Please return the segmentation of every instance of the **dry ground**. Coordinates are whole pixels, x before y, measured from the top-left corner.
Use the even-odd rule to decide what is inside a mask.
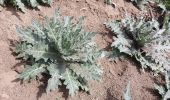
[[[111,37],[108,33],[103,24],[105,22],[112,19],[119,19],[123,17],[126,11],[131,14],[135,14],[138,15],[139,10],[130,3],[123,0],[112,0],[115,4],[115,8],[110,5],[106,5],[103,0],[54,0],[53,6],[49,7],[41,7],[39,11],[30,9],[27,9],[25,14],[18,12],[13,8],[7,7],[9,8],[1,8],[0,15],[0,100],[61,100],[67,99],[72,100],[121,100],[123,99],[122,95],[125,88],[128,82],[131,81],[131,89],[133,100],[159,100],[159,97],[155,93],[153,85],[156,80],[153,76],[151,72],[142,73],[140,70],[140,66],[135,64],[130,61],[121,61],[117,63],[110,62],[106,59],[102,59],[101,61],[104,71],[103,76],[101,82],[90,82],[91,90],[91,96],[83,92],[79,92],[75,97],[67,97],[67,91],[61,87],[59,91],[52,92],[47,95],[45,92],[45,86],[46,86],[43,82],[37,81],[33,81],[30,83],[25,83],[21,84],[16,78],[17,74],[16,70],[19,71],[23,69],[23,66],[17,66],[13,68],[19,61],[17,61],[10,50],[10,40],[18,40],[18,36],[15,29],[16,25],[22,25],[26,26],[31,24],[31,20],[34,18],[40,20],[42,20],[44,16],[49,15],[47,16],[52,16],[56,8],[60,7],[60,10],[63,16],[66,15],[72,16],[75,18],[82,16],[87,16],[84,22],[84,26],[87,31],[92,31],[100,33],[96,37],[97,42],[101,48],[106,48],[110,45]]]

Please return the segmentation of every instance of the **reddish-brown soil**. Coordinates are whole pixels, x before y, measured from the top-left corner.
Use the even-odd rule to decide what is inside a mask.
[[[80,91],[76,96],[72,97],[67,97],[67,90],[62,87],[57,91],[52,92],[48,94],[45,93],[45,84],[41,82],[37,81],[32,81],[29,83],[25,83],[21,84],[21,82],[16,78],[18,74],[15,70],[20,71],[23,69],[23,66],[17,66],[13,68],[18,62],[12,54],[10,50],[10,40],[18,40],[18,36],[16,32],[16,25],[26,25],[24,26],[30,25],[33,18],[40,20],[42,20],[44,16],[52,16],[56,8],[60,7],[60,10],[63,16],[66,15],[72,16],[75,18],[82,16],[87,16],[84,22],[84,26],[87,31],[93,31],[99,33],[96,37],[97,42],[101,48],[107,48],[112,40],[110,35],[106,30],[103,24],[105,22],[112,19],[119,19],[123,17],[126,11],[127,13],[138,15],[139,10],[130,3],[123,0],[113,0],[115,5],[115,9],[112,5],[106,5],[103,0],[54,0],[54,4],[50,7],[43,7],[41,6],[39,11],[30,9],[27,9],[26,13],[24,14],[15,10],[14,8],[0,8],[0,100],[62,100],[66,99],[71,100],[123,100],[123,93],[128,82],[131,81],[131,92],[133,100],[159,100],[160,98],[155,93],[153,85],[156,79],[151,72],[146,72],[144,73],[140,71],[140,66],[135,64],[130,61],[120,61],[116,63],[107,61],[109,60],[104,58],[100,60],[104,72],[102,77],[101,82],[90,82],[90,87],[91,93],[90,95]]]

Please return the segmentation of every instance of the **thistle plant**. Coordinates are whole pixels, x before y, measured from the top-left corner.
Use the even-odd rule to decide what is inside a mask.
[[[67,16],[62,18],[58,10],[56,10],[54,17],[50,18],[46,17],[45,23],[41,23],[37,21],[33,21],[32,25],[28,27],[17,27],[17,30],[21,39],[16,45],[14,51],[17,55],[17,57],[27,62],[25,66],[25,69],[19,76],[20,79],[27,80],[34,79],[40,75],[40,74],[45,73],[51,76],[48,80],[48,83],[46,91],[48,92],[52,90],[58,89],[58,85],[66,85],[66,87],[69,91],[69,95],[74,96],[80,88],[81,89],[87,92],[89,91],[89,87],[88,82],[90,80],[99,80],[102,73],[102,71],[97,63],[97,59],[100,54],[99,50],[97,50],[96,45],[93,41],[93,36],[94,38],[95,33],[91,32],[85,32],[82,27],[82,22],[84,18],[82,17],[74,24],[71,17]]]
[[[148,67],[157,72],[164,72],[170,69],[170,60],[167,53],[170,51],[170,25],[168,21],[161,29],[158,22],[154,20],[147,21],[143,18],[136,18],[129,16],[128,15],[125,19],[118,21],[111,21],[107,23],[106,22],[106,27],[112,31],[115,35],[114,37],[113,35],[113,40],[114,40],[111,46],[112,46],[114,54],[119,54],[119,57],[123,55],[127,55],[128,56],[133,57],[139,62],[143,69],[148,68]]]

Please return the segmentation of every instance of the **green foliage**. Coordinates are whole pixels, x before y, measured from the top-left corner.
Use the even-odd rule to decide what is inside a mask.
[[[62,18],[58,10],[56,12],[53,18],[46,18],[45,23],[40,23],[36,21],[33,21],[32,26],[28,27],[17,27],[18,32],[20,36],[21,40],[16,46],[17,47],[13,50],[17,54],[17,58],[21,58],[27,62],[25,70],[20,74],[19,78],[24,80],[28,80],[34,78],[40,74],[45,73],[50,75],[52,77],[48,81],[47,92],[57,89],[59,85],[65,85],[68,90],[70,95],[73,96],[80,88],[85,91],[89,91],[88,80],[99,80],[102,72],[99,66],[96,62],[96,60],[100,54],[99,50],[97,50],[96,45],[92,40],[92,39],[95,34],[91,32],[85,32],[82,28],[82,23],[83,17],[79,19],[79,21],[75,24],[73,24],[72,17],[66,17]]]
[[[15,6],[19,9],[24,12],[25,10],[25,6],[29,6],[35,8],[41,4],[46,4],[51,5],[52,1],[53,0],[0,0],[0,5],[4,5],[11,4],[14,6]]]
[[[169,10],[170,10],[170,0],[164,0],[165,7]]]
[[[155,20],[147,21],[146,22],[144,18],[138,18],[136,19],[130,16],[127,16],[126,18],[120,21],[113,21],[106,23],[106,27],[110,29],[115,35],[113,38],[114,42],[112,43],[112,47],[119,50],[119,52],[125,55],[136,58],[137,61],[141,64],[142,68],[146,68],[148,67],[157,72],[163,72],[167,70],[169,70],[170,63],[170,59],[168,58],[168,54],[167,54],[170,50],[170,40],[169,35],[170,37],[169,23],[165,24],[162,29],[159,27],[159,23],[156,21]]]
[[[170,0],[155,0],[157,3],[161,5],[161,9],[162,7],[162,5],[165,9],[170,10]]]
[[[162,97],[162,100],[166,100],[170,99],[170,71],[167,71],[165,75],[166,86],[165,84],[165,86],[161,85],[159,85],[155,84],[155,88],[159,93]]]

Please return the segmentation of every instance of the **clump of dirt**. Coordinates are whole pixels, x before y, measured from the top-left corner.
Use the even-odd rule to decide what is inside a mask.
[[[103,23],[113,19],[119,19],[123,18],[126,12],[134,15],[138,15],[139,10],[130,3],[123,0],[113,0],[114,7],[111,5],[104,4],[104,0],[55,0],[51,7],[40,7],[40,11],[29,9],[28,8],[25,14],[21,13],[12,8],[3,8],[0,12],[0,65],[1,63],[0,70],[0,74],[1,72],[0,78],[1,82],[0,93],[0,100],[44,100],[54,100],[58,99],[60,100],[64,99],[73,100],[119,100],[123,99],[123,92],[128,82],[131,81],[131,88],[133,100],[155,100],[159,99],[155,94],[153,90],[154,78],[150,73],[140,73],[139,68],[128,61],[120,61],[116,63],[110,62],[106,59],[102,59],[100,62],[102,65],[103,71],[103,76],[100,82],[90,82],[91,96],[83,92],[79,92],[75,97],[71,97],[67,98],[67,91],[62,88],[59,89],[60,92],[54,91],[48,94],[45,93],[45,89],[46,85],[42,82],[38,81],[32,81],[29,83],[25,82],[22,84],[16,79],[17,73],[12,70],[14,65],[20,62],[11,54],[10,47],[10,40],[18,40],[18,35],[16,31],[16,25],[22,25],[26,26],[30,25],[33,18],[35,19],[42,20],[44,16],[52,16],[55,10],[59,7],[62,15],[67,15],[72,16],[76,19],[82,16],[85,16],[84,26],[87,31],[93,31],[99,33],[96,37],[96,41],[101,48],[105,48],[109,47],[109,46],[112,41],[112,35],[107,32]],[[15,70],[19,70],[23,67],[18,66]]]

